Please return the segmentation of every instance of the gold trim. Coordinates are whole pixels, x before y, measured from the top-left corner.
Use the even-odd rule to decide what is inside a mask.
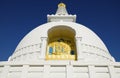
[[[65,7],[67,6],[63,3],[59,3],[58,6],[59,7]]]

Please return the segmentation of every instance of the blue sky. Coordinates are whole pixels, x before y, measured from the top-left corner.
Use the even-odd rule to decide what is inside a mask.
[[[101,38],[106,45],[111,54],[116,60],[116,61],[120,61],[120,1],[118,0],[0,0],[0,61],[6,61],[8,58],[14,51],[16,47],[22,38],[29,32],[36,27],[42,24],[47,22],[47,18],[46,15],[49,14],[54,14],[56,11],[58,3],[63,2],[67,5],[67,9],[70,14],[76,14],[77,16],[77,23],[78,23],[82,24],[91,29]]]

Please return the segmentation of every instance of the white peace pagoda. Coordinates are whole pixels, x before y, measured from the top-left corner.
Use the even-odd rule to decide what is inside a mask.
[[[13,54],[9,57],[8,61],[4,61],[0,62],[0,78],[120,78],[120,64],[119,62],[115,62],[114,58],[111,56],[108,50],[103,42],[93,31],[86,27],[80,24],[76,23],[76,15],[72,15],[67,13],[66,6],[64,3],[60,3],[57,10],[56,14],[48,15],[47,16],[48,23],[46,23],[37,27],[27,34],[21,41],[18,45]]]

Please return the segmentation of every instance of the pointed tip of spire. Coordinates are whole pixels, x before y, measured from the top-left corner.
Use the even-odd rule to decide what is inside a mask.
[[[58,7],[66,7],[66,5],[62,2],[58,4]]]
[[[61,1],[58,5],[57,11],[56,11],[55,15],[51,14],[53,15],[47,15],[48,19],[48,22],[54,22],[61,21],[74,22],[76,21],[76,15],[74,15],[68,14],[66,7],[66,5],[62,2]]]
[[[58,4],[58,8],[56,14],[59,15],[68,15],[68,13],[66,9],[66,5],[62,2]]]

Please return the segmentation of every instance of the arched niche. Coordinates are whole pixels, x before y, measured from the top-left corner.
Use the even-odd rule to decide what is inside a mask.
[[[46,60],[77,60],[76,43],[75,45],[75,33],[74,29],[71,28],[66,26],[57,26],[55,27],[54,27],[48,30],[48,42],[46,56]]]

